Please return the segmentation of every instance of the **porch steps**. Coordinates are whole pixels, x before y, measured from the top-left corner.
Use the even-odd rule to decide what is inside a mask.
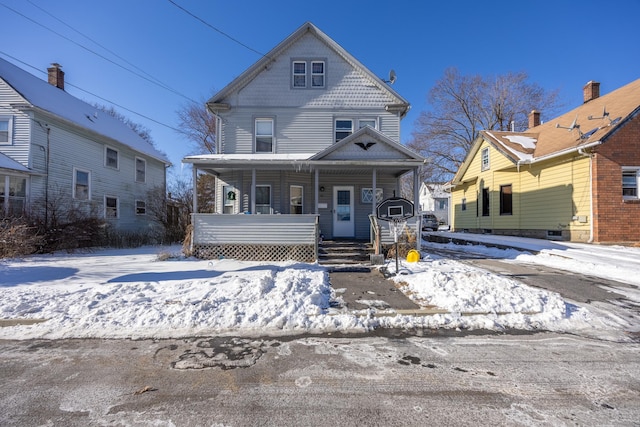
[[[370,255],[374,252],[370,242],[349,240],[324,240],[319,246],[318,263],[324,265],[351,264],[370,264]]]

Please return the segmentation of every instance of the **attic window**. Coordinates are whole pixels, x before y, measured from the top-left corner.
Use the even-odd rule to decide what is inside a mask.
[[[292,61],[292,87],[297,89],[310,88],[325,88],[326,65],[326,61],[322,60],[303,60],[301,59]]]
[[[487,148],[483,148],[481,152],[481,169],[482,171],[489,170],[490,166],[489,159],[489,149]]]

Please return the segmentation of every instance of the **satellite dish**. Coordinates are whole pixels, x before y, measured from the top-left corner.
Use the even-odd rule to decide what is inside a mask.
[[[389,73],[389,78],[388,82],[392,85],[393,85],[397,78],[396,73],[392,68]]]

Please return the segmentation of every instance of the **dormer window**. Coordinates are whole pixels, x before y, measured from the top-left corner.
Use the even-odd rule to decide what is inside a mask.
[[[326,64],[324,60],[294,60],[292,63],[292,87],[301,89],[306,88],[324,88],[325,86]]]

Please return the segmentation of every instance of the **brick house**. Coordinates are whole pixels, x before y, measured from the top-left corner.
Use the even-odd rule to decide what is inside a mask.
[[[599,82],[589,82],[583,87],[584,104],[545,123],[540,123],[540,112],[532,111],[529,117],[529,130],[521,132],[482,131],[452,181],[453,229],[457,231],[513,235],[573,241],[601,243],[640,243],[640,80],[637,80],[601,97]]]

